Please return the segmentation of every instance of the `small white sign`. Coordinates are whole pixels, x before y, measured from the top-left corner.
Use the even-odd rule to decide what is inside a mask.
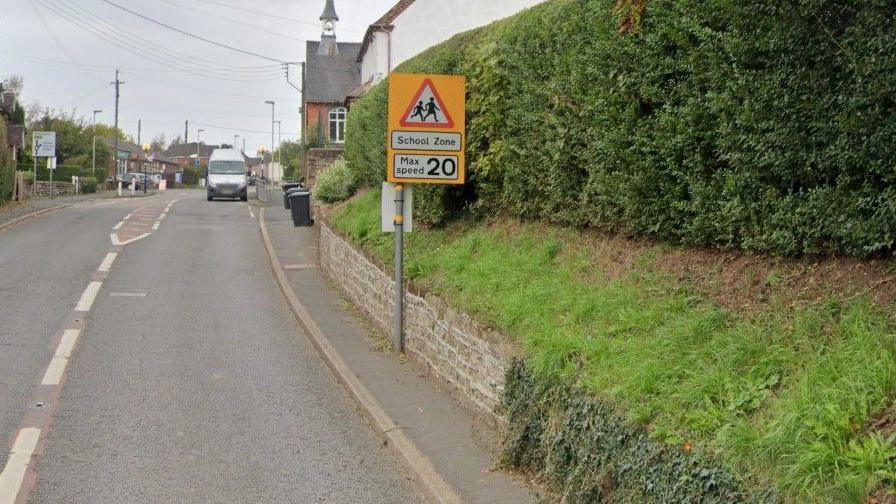
[[[47,169],[50,170],[56,170],[57,166],[57,158],[55,157],[48,157],[47,160]]]
[[[421,154],[394,154],[394,171],[393,176],[396,181],[406,179],[453,180],[459,180],[458,156],[425,155]]]
[[[392,149],[406,151],[444,151],[455,152],[461,150],[462,146],[462,139],[460,133],[450,132],[423,132],[401,131],[393,131],[391,140]]]
[[[382,231],[388,233],[395,233],[395,228],[394,220],[395,218],[395,206],[396,192],[392,183],[384,182],[382,186],[381,215]],[[404,213],[403,229],[405,233],[413,232],[413,193],[410,185],[404,185],[404,202],[403,207]]]
[[[56,157],[56,132],[33,132],[33,157]]]

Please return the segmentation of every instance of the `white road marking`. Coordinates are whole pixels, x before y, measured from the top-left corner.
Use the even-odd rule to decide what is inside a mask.
[[[66,330],[63,337],[47,370],[42,381],[42,385],[59,385],[68,363],[75,345],[80,334],[80,330]]]
[[[124,221],[121,221],[112,229],[117,230],[118,230],[124,225]]]
[[[145,293],[130,293],[118,292],[114,292],[109,294],[110,297],[122,297],[126,298],[130,297],[137,298],[144,298],[148,295]]]
[[[150,233],[145,233],[141,235],[132,239],[122,242],[117,243],[115,244],[120,245],[124,246],[150,236]]]
[[[89,312],[102,286],[102,282],[94,281],[89,284],[82,295],[74,311],[85,312]]]
[[[130,213],[126,216],[125,216],[123,220],[126,221],[130,219],[133,214],[133,213],[134,212]]]
[[[117,258],[118,253],[108,253],[99,267],[97,271],[104,272],[109,272],[113,263]]]
[[[65,331],[56,351],[56,357],[64,357],[66,358],[70,357],[80,335],[81,331],[77,329],[70,329]]]
[[[152,229],[155,231],[159,229],[160,223],[158,221],[153,224]]]
[[[110,239],[113,245],[121,245],[121,244],[118,238],[117,233],[114,233],[110,234]]]
[[[250,216],[253,218],[255,218],[255,215],[251,207],[249,209]]]
[[[36,428],[25,428],[20,431],[11,452],[5,468],[0,475],[0,504],[14,504],[26,474],[29,463],[39,441],[41,430]]]

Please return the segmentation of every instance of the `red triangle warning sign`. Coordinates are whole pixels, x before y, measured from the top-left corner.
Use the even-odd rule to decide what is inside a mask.
[[[404,127],[454,128],[454,121],[433,83],[430,79],[426,78],[405,112],[400,123]]]

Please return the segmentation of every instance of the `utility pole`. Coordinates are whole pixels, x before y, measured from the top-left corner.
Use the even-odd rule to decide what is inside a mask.
[[[268,176],[273,180],[273,172],[272,174],[273,167],[271,166],[273,163],[273,156],[275,148],[275,132],[274,128],[275,122],[275,101],[271,100],[268,100],[264,103],[270,104],[272,109],[271,134],[271,142],[270,146],[271,158],[271,164],[269,170]]]
[[[137,141],[137,145],[140,146],[142,145],[141,139],[142,127],[142,119],[138,119],[138,130]]]
[[[189,137],[189,122],[187,119],[185,122],[184,145],[189,143],[188,139]]]
[[[94,178],[96,178],[96,137],[97,139],[96,130],[96,117],[98,113],[102,113],[102,110],[93,110],[93,119],[92,132],[93,136],[92,143],[92,167]]]
[[[115,74],[116,78],[113,84],[115,85],[115,107],[114,132],[115,136],[114,143],[115,151],[113,155],[114,163],[115,163],[116,179],[118,178],[118,170],[119,136],[119,113],[120,91],[120,86],[125,83],[119,80],[119,70],[116,68]]]

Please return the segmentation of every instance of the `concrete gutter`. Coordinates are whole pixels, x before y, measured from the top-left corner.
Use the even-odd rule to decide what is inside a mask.
[[[259,214],[260,229],[275,277],[294,314],[318,352],[379,431],[401,458],[420,489],[432,502],[442,504],[459,504],[463,502],[459,495],[436,470],[430,461],[410,438],[404,434],[400,428],[350,369],[310,314],[309,310],[299,299],[289,284],[284,270],[276,253],[264,220],[265,208],[261,208]]]

